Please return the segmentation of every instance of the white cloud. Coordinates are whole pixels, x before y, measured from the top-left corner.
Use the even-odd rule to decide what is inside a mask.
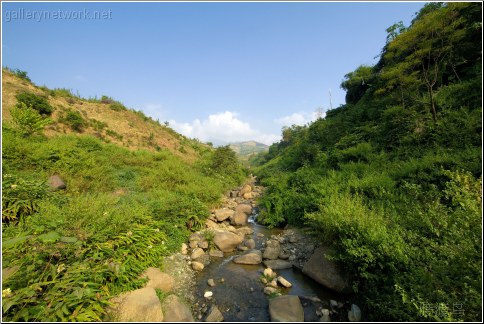
[[[163,112],[162,108],[163,108],[162,104],[158,103],[147,103],[143,105],[143,107],[142,111],[156,120],[157,119],[159,119],[161,122],[163,118]]]
[[[230,111],[226,111],[220,113],[209,115],[207,119],[202,120],[196,119],[190,123],[181,123],[174,120],[169,121],[171,126],[177,131],[188,137],[197,138],[204,142],[211,141],[236,142],[240,141],[253,140],[266,144],[271,144],[280,139],[280,136],[272,134],[266,134],[252,128],[249,123],[245,122],[238,118],[238,114]]]
[[[315,111],[310,113],[304,112],[299,112],[291,114],[292,115],[282,117],[275,120],[275,124],[276,123],[282,126],[286,126],[299,125],[301,126],[314,121],[318,118],[318,112]],[[324,114],[323,112],[322,117],[324,117],[325,113]]]

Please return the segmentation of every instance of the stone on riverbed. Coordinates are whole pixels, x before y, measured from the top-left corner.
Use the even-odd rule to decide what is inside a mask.
[[[209,253],[210,256],[212,257],[216,257],[223,258],[224,256],[223,252],[219,250],[211,250]]]
[[[334,291],[345,293],[350,293],[351,289],[349,286],[348,278],[344,276],[342,271],[334,261],[328,259],[327,256],[330,256],[332,253],[327,247],[321,247],[315,250],[309,261],[303,266],[303,273],[307,275],[319,283]]]
[[[285,295],[283,296],[276,297],[269,300],[269,311],[272,322],[304,322],[304,311],[298,296],[290,295]]]
[[[251,206],[247,204],[240,204],[235,208],[235,213],[230,222],[234,225],[247,225],[248,217],[252,212],[252,206]]]
[[[191,264],[193,270],[198,271],[200,271],[204,269],[204,267],[203,263],[198,262],[194,261]]]
[[[221,322],[225,319],[224,318],[222,314],[216,305],[214,305],[216,304],[212,305],[205,320],[205,322]]]
[[[266,243],[266,248],[264,252],[263,257],[265,259],[273,259],[273,260],[277,259],[279,255],[281,252],[280,243],[276,240],[268,240]]]
[[[166,297],[162,305],[164,317],[164,322],[194,322],[194,319],[188,306],[181,301],[176,295],[171,295]]]
[[[191,258],[193,260],[195,260],[199,258],[205,254],[203,249],[201,248],[196,248],[192,251]]]
[[[233,233],[224,231],[219,231],[221,232],[216,232],[216,233],[213,240],[214,244],[223,252],[232,252],[243,240],[243,238]]]
[[[250,249],[254,249],[256,245],[254,240],[252,239],[247,239],[244,243],[246,247],[248,247]]]
[[[155,289],[159,289],[165,292],[170,292],[173,288],[175,284],[175,281],[173,277],[165,273],[161,272],[161,270],[157,268],[149,267],[151,268],[146,269],[141,276],[143,278],[148,278],[149,280],[146,287],[150,287]]]
[[[292,263],[288,261],[282,260],[267,260],[263,261],[263,263],[265,266],[275,270],[286,269],[292,268]]]
[[[280,275],[277,279],[277,282],[283,286],[283,287],[288,288],[292,287],[292,284],[284,278],[281,276]]]
[[[219,223],[233,216],[234,215],[234,211],[230,209],[226,208],[221,209],[215,210],[215,217]]]
[[[353,304],[351,305],[351,309],[352,310],[348,311],[348,318],[350,322],[359,322],[361,319],[361,311],[359,307],[357,305]]]
[[[234,259],[233,261],[238,264],[260,264],[262,261],[262,255],[261,251],[257,250],[250,250],[244,254]]]

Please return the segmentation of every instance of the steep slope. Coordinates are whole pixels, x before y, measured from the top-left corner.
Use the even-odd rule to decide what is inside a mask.
[[[50,137],[62,134],[68,134],[72,133],[96,136],[106,142],[111,142],[125,147],[131,150],[143,149],[154,151],[164,148],[189,161],[194,161],[198,155],[197,146],[209,147],[199,142],[189,139],[177,133],[168,127],[146,116],[140,111],[128,109],[121,104],[109,98],[95,99],[84,99],[76,96],[66,89],[56,89],[52,90],[45,87],[40,87],[26,80],[19,77],[7,69],[2,69],[2,119],[8,123],[11,119],[10,111],[17,103],[16,96],[23,92],[33,93],[39,96],[45,97],[54,109],[52,116],[54,123],[46,127],[44,134]],[[78,111],[84,120],[84,124],[81,130],[74,130],[65,119],[65,114],[70,111]]]

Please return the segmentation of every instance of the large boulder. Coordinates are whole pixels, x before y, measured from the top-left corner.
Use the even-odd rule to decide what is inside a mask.
[[[213,241],[217,248],[223,252],[231,252],[243,241],[243,237],[227,231],[218,231],[220,232],[216,232]]]
[[[64,181],[61,179],[59,175],[51,175],[48,180],[48,184],[52,189],[57,190],[62,189],[66,189],[66,185]]]
[[[124,322],[162,322],[164,318],[160,302],[158,297],[154,288],[150,287],[147,287],[125,293],[112,299],[114,310],[113,316],[115,321]]]
[[[327,256],[331,255],[331,251],[325,247],[320,247],[315,250],[313,254],[303,267],[303,273],[310,277],[319,283],[334,291],[342,293],[351,293],[351,291],[348,278],[339,268],[337,264],[333,261],[328,259]]]
[[[218,222],[221,222],[233,216],[234,215],[234,211],[230,209],[226,208],[221,209],[215,210],[215,216]]]
[[[190,310],[188,306],[181,301],[176,295],[171,295],[166,297],[164,301],[162,306],[164,315],[164,322],[194,322],[194,320]]]
[[[277,240],[268,240],[266,243],[266,248],[264,251],[263,258],[266,259],[271,259],[273,260],[278,259],[279,254],[281,253],[281,249],[280,244]]]
[[[269,300],[269,311],[272,322],[304,322],[304,311],[298,296],[292,295],[284,295],[273,298]]]
[[[257,250],[250,250],[248,251],[242,255],[234,259],[233,261],[238,264],[260,264],[262,261],[262,255],[261,251]]]
[[[169,292],[174,288],[175,281],[173,277],[165,273],[161,272],[161,270],[157,268],[149,267],[151,268],[146,269],[142,276],[144,278],[148,278],[149,280],[146,287],[150,287],[156,289],[156,288],[161,290],[164,292]]]
[[[292,263],[288,261],[284,260],[266,260],[262,263],[267,267],[276,270],[287,269],[292,268]]]
[[[247,225],[248,218],[249,216],[252,212],[252,206],[247,204],[238,204],[236,208],[233,216],[231,219],[231,223],[234,225]]]

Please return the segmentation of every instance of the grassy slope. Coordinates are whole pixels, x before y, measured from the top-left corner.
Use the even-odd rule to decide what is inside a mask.
[[[45,134],[49,137],[64,134],[77,133],[59,120],[68,108],[80,112],[86,121],[93,119],[108,125],[101,131],[95,129],[92,124],[85,128],[82,133],[99,137],[107,141],[126,147],[131,150],[143,149],[155,151],[157,146],[168,149],[176,155],[193,162],[199,154],[192,146],[198,144],[175,132],[169,128],[133,110],[117,111],[110,109],[108,104],[67,96],[52,96],[49,89],[37,86],[25,80],[21,79],[7,70],[2,69],[2,120],[10,122],[10,110],[17,102],[16,95],[22,92],[31,92],[41,96],[47,96],[49,102],[55,109],[52,116],[54,123],[46,127]],[[107,133],[108,129],[122,136],[111,136]]]

